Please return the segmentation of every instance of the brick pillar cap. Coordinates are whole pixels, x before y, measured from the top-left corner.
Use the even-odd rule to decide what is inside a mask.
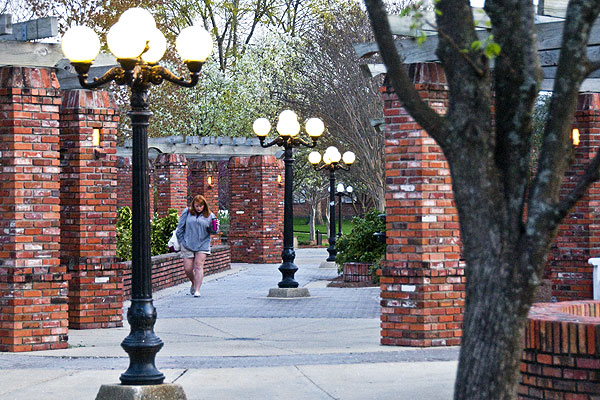
[[[596,110],[594,111],[600,110],[600,97],[599,93],[593,93],[580,93],[577,100],[577,106],[576,111],[585,111]]]
[[[23,67],[19,66],[8,66],[6,67],[0,67],[0,87],[5,88],[27,88],[50,89],[59,89],[60,87],[57,77],[53,70],[49,68]]]
[[[162,153],[158,155],[154,163],[154,167],[162,166],[166,166],[170,165],[177,164],[187,165],[187,159],[185,155],[181,154]]]
[[[63,91],[62,96],[62,109],[65,110],[69,109],[73,110],[82,109],[105,109],[116,110],[117,108],[116,103],[112,94],[104,90],[95,90],[95,91],[84,89],[72,89],[70,90]]]
[[[273,155],[258,155],[250,157],[249,167],[250,166],[273,167],[280,167],[283,162],[279,160]]]
[[[242,168],[247,167],[250,161],[250,157],[231,157],[229,160],[228,164],[228,168]]]
[[[218,162],[216,161],[207,161],[193,160],[189,162],[189,169],[194,171],[201,170],[217,170],[218,168]]]

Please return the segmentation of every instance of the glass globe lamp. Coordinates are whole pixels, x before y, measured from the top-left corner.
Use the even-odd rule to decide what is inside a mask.
[[[191,26],[182,30],[177,37],[176,42],[176,48],[181,58],[185,62],[205,62],[210,55],[213,49],[213,42],[210,33],[205,29],[199,26]]]
[[[292,110],[286,110],[281,112],[279,116],[277,126],[277,130],[280,135],[285,137],[290,136],[296,136],[300,130],[300,126],[297,120],[297,116]]]
[[[308,159],[311,164],[316,165],[321,161],[321,156],[319,152],[313,151],[308,155]]]
[[[156,29],[151,31],[148,42],[148,50],[142,54],[142,59],[149,64],[156,64],[163,56],[166,50],[167,46],[167,42],[165,37],[160,30]]]
[[[325,129],[324,124],[322,120],[318,118],[311,118],[306,121],[305,128],[308,135],[312,138],[316,138],[320,136],[321,136]]]
[[[90,63],[95,59],[99,52],[100,48],[100,42],[98,36],[91,28],[84,26],[76,26],[70,29],[62,36],[61,45],[63,53],[72,63]]]
[[[356,159],[356,157],[354,153],[350,151],[348,151],[344,153],[342,158],[344,163],[348,165],[350,165],[354,163]]]
[[[334,147],[332,151],[330,153],[330,158],[332,163],[338,163],[341,159],[341,155],[339,151]]]
[[[137,31],[139,31],[140,35],[148,40],[150,40],[153,31],[157,29],[156,24],[154,18],[150,12],[142,8],[138,7],[132,7],[127,10],[123,13],[119,19],[119,23],[120,22],[127,25],[134,26]]]
[[[254,121],[253,126],[253,130],[256,135],[260,137],[266,137],[268,133],[269,133],[271,129],[271,125],[268,119],[264,118],[259,118]]]
[[[136,59],[145,49],[147,41],[142,32],[136,29],[135,25],[119,21],[109,29],[106,37],[108,46],[112,54],[118,59]]]

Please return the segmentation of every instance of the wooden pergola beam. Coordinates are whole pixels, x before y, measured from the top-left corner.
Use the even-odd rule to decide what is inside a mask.
[[[438,39],[437,35],[427,36],[426,41],[420,45],[417,44],[417,40],[413,38],[399,39],[396,42],[396,47],[406,63],[434,62],[439,60],[435,53],[438,43]],[[563,26],[564,21],[540,23],[536,25],[536,31],[538,51],[559,50],[561,46]],[[359,58],[367,58],[379,52],[379,49],[376,43],[360,43],[354,45],[355,51]],[[600,45],[600,21],[597,20],[594,24],[591,31],[588,45],[592,46],[596,45]],[[479,40],[485,40],[489,35],[488,30],[480,30],[477,33]]]

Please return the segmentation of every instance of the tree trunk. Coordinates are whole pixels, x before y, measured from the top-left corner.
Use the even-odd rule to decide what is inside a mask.
[[[316,203],[315,208],[315,223],[319,225],[323,224],[322,205],[322,201],[320,200]]]
[[[325,221],[325,224],[327,228],[327,237],[329,237],[331,236],[330,227],[330,222],[329,224],[330,218],[330,207],[326,207],[325,210],[323,217]]]
[[[468,292],[459,362],[454,395],[454,400],[475,399],[487,399],[510,400],[516,399],[519,380],[519,368],[522,351],[522,339],[526,316],[519,312],[519,302],[517,293],[509,288],[507,282],[501,282],[496,274],[492,273],[484,278],[494,290],[488,290],[476,296],[468,295],[482,288],[473,288]],[[491,271],[500,270],[507,267],[499,267],[496,260],[489,260],[489,265],[474,268]]]
[[[309,228],[309,239],[311,243],[316,241],[315,234],[315,224],[316,210],[311,203],[309,206],[309,224],[308,222]]]
[[[454,399],[459,400],[471,399],[502,400],[516,399],[517,394],[523,330],[533,297],[531,288],[542,268],[543,260],[536,260],[533,267],[527,251],[533,244],[527,241],[521,229],[510,229],[511,222],[515,219],[505,205],[503,187],[499,182],[495,164],[482,150],[477,153],[465,143],[461,145],[468,150],[460,154],[448,150],[448,159],[451,169],[454,196],[461,223],[461,237],[465,259],[466,299],[462,340]]]
[[[376,195],[377,205],[377,209],[382,212],[385,212],[385,192],[384,188],[379,188]]]

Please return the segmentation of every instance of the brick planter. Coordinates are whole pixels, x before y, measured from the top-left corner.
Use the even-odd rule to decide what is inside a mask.
[[[152,257],[152,288],[153,292],[180,284],[187,280],[183,267],[183,261],[180,257],[179,253],[171,253]],[[230,269],[230,250],[229,246],[223,245],[218,246],[212,246],[211,250],[212,254],[207,257],[204,270],[205,276],[210,275]],[[123,285],[124,299],[131,299],[131,261],[124,262]]]
[[[519,399],[554,399],[577,400],[600,398],[600,326],[600,301],[579,301],[578,302],[542,303],[534,305],[530,311],[524,335],[524,346],[521,365],[521,382],[519,390]]]
[[[369,270],[373,264],[367,263],[362,263],[353,262],[349,263],[343,263],[343,276],[344,282],[371,282],[372,278],[371,274]]]

